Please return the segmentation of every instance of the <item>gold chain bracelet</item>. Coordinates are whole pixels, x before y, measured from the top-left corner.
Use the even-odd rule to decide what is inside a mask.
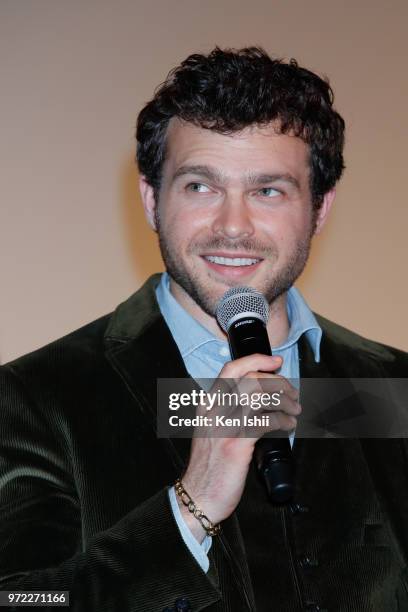
[[[213,537],[219,534],[221,530],[221,525],[219,524],[214,525],[202,511],[201,509],[197,507],[195,503],[185,489],[182,483],[181,479],[177,479],[175,483],[175,490],[177,494],[180,498],[182,502],[199,522],[208,535]]]

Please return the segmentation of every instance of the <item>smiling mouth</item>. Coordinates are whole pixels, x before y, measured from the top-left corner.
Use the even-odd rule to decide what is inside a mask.
[[[208,255],[203,257],[208,261],[220,265],[235,267],[239,267],[246,266],[246,267],[254,265],[260,262],[262,259],[254,258],[249,258],[235,257],[235,258],[216,256],[212,256]]]

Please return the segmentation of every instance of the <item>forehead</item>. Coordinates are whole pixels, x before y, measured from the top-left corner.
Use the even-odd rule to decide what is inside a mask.
[[[272,123],[265,126],[252,126],[231,134],[221,134],[211,130],[202,128],[191,123],[183,121],[177,118],[172,118],[167,129],[166,146],[166,157],[164,167],[164,172],[174,172],[183,165],[207,165],[220,168],[227,174],[242,173],[243,169],[257,171],[290,173],[299,178],[309,173],[309,147],[303,140],[290,134],[280,134],[277,130],[276,124]]]

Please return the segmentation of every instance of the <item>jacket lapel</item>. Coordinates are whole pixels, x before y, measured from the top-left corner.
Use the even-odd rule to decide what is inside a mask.
[[[155,288],[161,275],[153,275],[138,292],[118,307],[105,334],[106,354],[107,359],[125,384],[143,415],[143,420],[155,436],[157,431],[157,378],[189,378],[177,346],[162,316],[155,297]],[[160,440],[170,455],[175,467],[176,475],[180,475],[180,471],[184,469],[188,458],[190,447],[190,439],[171,439],[164,438]]]

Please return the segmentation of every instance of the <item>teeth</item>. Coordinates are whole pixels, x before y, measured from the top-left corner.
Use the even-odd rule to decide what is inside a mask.
[[[248,266],[253,265],[259,262],[259,259],[249,258],[232,258],[213,256],[206,256],[205,258],[210,262],[222,265],[233,266]]]

